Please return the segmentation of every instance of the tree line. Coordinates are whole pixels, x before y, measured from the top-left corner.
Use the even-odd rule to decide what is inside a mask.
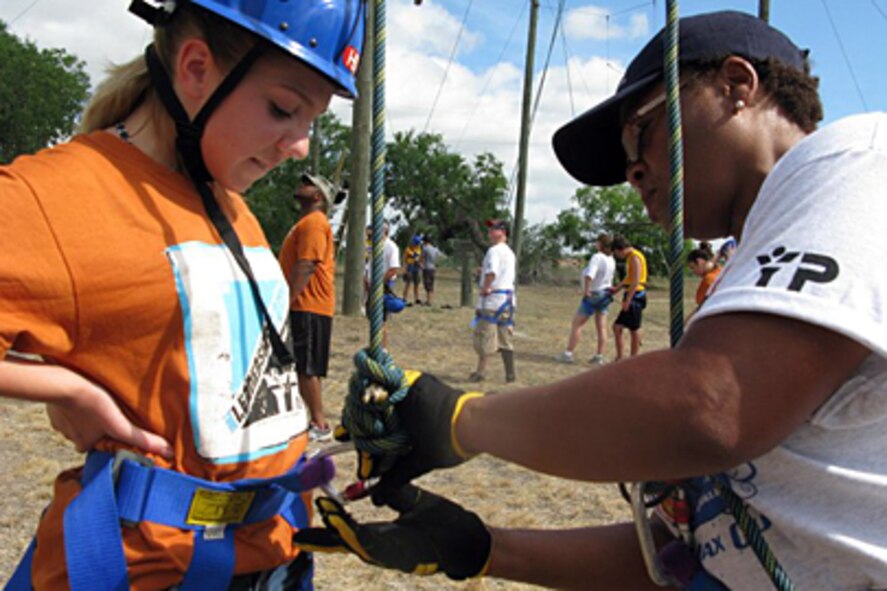
[[[388,144],[385,171],[385,191],[394,239],[403,247],[414,234],[429,234],[446,254],[479,262],[487,246],[484,220],[491,218],[512,219],[508,207],[509,189],[503,163],[487,151],[469,158],[451,149],[440,134],[411,131],[397,132]],[[90,92],[84,61],[62,49],[39,49],[32,41],[19,39],[0,20],[0,136],[0,164],[10,163],[17,155],[31,153],[72,137]],[[651,273],[667,275],[668,238],[664,231],[647,220],[641,200],[627,185],[604,188],[581,187],[572,195],[572,207],[560,212],[555,222],[525,226],[520,265],[521,282],[551,281],[562,258],[587,257],[598,232],[622,233],[647,254]],[[245,196],[276,251],[297,216],[297,206],[292,196],[302,174],[310,169],[309,161],[287,161],[251,187]],[[322,133],[316,149],[320,173],[347,187],[350,164],[351,128],[327,112],[318,120]]]

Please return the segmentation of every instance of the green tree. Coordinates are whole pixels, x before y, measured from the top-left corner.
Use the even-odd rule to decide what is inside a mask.
[[[38,49],[33,42],[20,39],[9,32],[5,23],[0,22],[0,105],[0,164],[10,163],[19,154],[33,153],[71,135],[88,96],[89,82],[84,62],[60,49]]]
[[[647,257],[649,272],[655,275],[668,275],[669,238],[667,232],[648,219],[643,203],[635,191],[627,184],[608,187],[583,187],[577,190],[572,199],[577,206],[560,213],[554,232],[561,242],[575,250],[584,250],[590,247],[597,235],[602,232],[619,233],[627,237],[633,245],[641,249]],[[688,241],[683,250],[687,251]]]
[[[523,284],[540,282],[551,283],[558,281],[556,273],[562,254],[562,248],[557,223],[551,224],[537,224],[528,227],[524,230],[518,281]]]
[[[290,160],[280,165],[251,187],[245,194],[245,198],[262,226],[268,240],[274,250],[278,251],[286,235],[298,217],[298,205],[294,200],[293,195],[303,173],[309,172],[311,165],[308,159],[299,161]],[[350,127],[343,125],[332,113],[326,112],[319,118],[322,131],[320,143],[320,173],[328,178],[341,185],[347,184],[348,163],[350,143]]]
[[[508,217],[504,207],[507,195],[507,181],[503,172],[503,165],[492,154],[482,153],[469,163],[462,155],[450,151],[439,134],[408,132],[397,132],[387,149],[386,190],[390,205],[397,210],[405,223],[401,232],[407,235],[419,232],[431,232],[444,251],[452,253],[454,241],[461,243],[466,240],[475,246],[475,254],[482,254],[488,245],[483,220],[494,217]]]

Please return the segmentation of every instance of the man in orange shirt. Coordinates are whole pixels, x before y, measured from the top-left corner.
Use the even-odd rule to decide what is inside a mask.
[[[323,411],[321,380],[327,374],[335,300],[334,284],[335,270],[333,235],[327,218],[336,190],[330,182],[321,176],[304,174],[295,195],[300,205],[302,216],[285,238],[279,257],[281,266],[290,288],[290,320],[298,377],[299,391],[308,408],[310,415],[309,437],[313,440],[327,440],[331,438],[331,430]]]
[[[703,249],[695,249],[688,253],[687,261],[689,269],[696,275],[701,278],[696,294],[695,299],[697,306],[693,313],[700,308],[707,297],[711,287],[721,270],[721,267],[714,262],[711,253]]]

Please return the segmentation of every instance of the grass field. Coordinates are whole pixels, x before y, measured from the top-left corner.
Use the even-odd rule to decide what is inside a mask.
[[[419,483],[476,511],[486,522],[500,526],[555,528],[608,523],[628,518],[628,509],[613,484],[590,484],[542,476],[483,455],[457,469],[425,476]],[[41,510],[50,500],[52,482],[59,471],[82,463],[81,455],[50,429],[42,406],[0,399],[0,525],[0,586],[4,585],[32,535]],[[589,324],[577,351],[577,364],[567,365],[554,361],[554,356],[564,348],[571,319],[579,299],[578,282],[568,287],[532,286],[520,287],[515,335],[517,383],[505,385],[501,362],[494,358],[483,389],[501,391],[555,381],[583,371],[594,371],[584,362],[591,354],[593,327]],[[410,307],[389,322],[389,348],[399,366],[431,372],[455,386],[465,386],[476,359],[470,344],[471,308],[459,308],[459,285],[455,272],[440,271],[434,307]],[[520,590],[532,587],[493,579],[455,583],[442,576],[420,578],[369,567],[349,555],[318,556],[315,584],[318,589],[402,590],[491,589]],[[327,413],[334,422],[342,407],[353,353],[368,341],[368,323],[364,317],[335,317],[330,374],[324,385]],[[644,351],[668,347],[668,289],[653,282],[645,315]],[[367,500],[350,507],[361,520],[389,519],[393,513],[373,508]],[[340,474],[352,475],[355,466],[351,457],[338,461]],[[685,309],[689,310],[696,279],[690,279],[685,290]],[[607,358],[613,358],[612,337],[608,343]],[[579,450],[575,453],[593,453],[593,450]]]

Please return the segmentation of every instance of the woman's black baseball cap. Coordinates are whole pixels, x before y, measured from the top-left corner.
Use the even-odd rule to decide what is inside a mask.
[[[620,109],[624,102],[637,96],[663,77],[664,28],[645,46],[629,65],[613,96],[592,108],[560,128],[553,136],[553,148],[560,162],[569,174],[586,185],[607,186],[626,181],[626,155],[621,143]],[[800,49],[785,35],[757,17],[736,11],[723,11],[686,17],[679,20],[679,63],[705,61],[735,55],[751,59],[774,58],[803,72],[808,52]]]

